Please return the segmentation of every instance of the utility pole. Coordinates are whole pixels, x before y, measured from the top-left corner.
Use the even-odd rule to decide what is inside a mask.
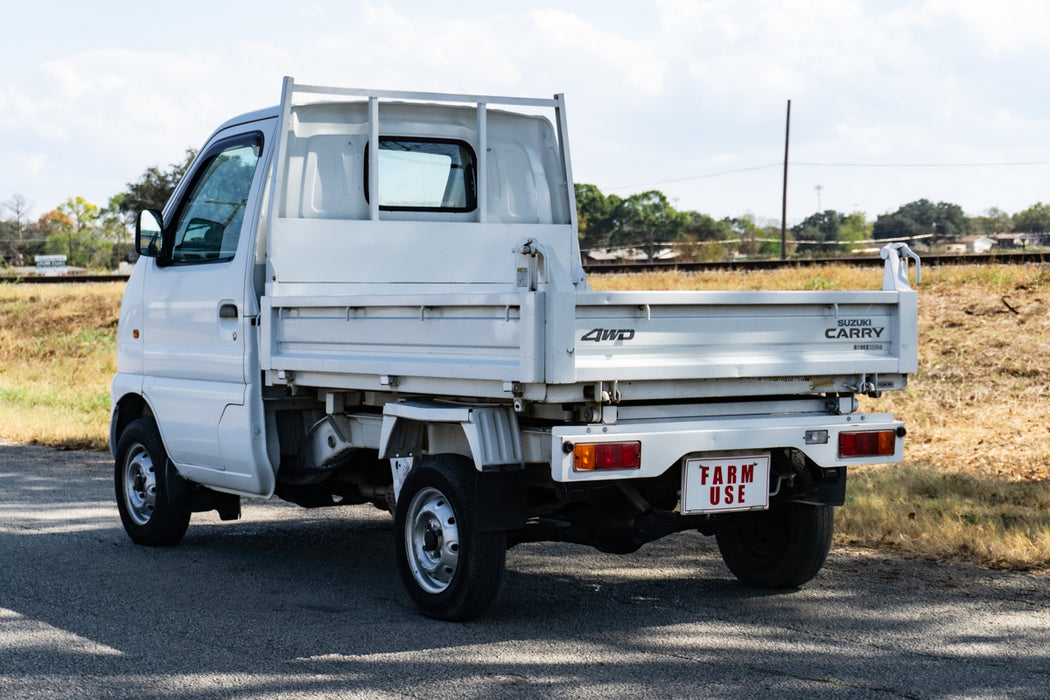
[[[817,209],[817,213],[821,213],[823,211],[821,207],[821,191],[824,186],[819,184],[814,186],[817,194],[817,201],[818,205]]]
[[[783,176],[782,213],[781,236],[781,260],[786,260],[786,220],[787,198],[788,162],[790,129],[791,101],[790,98],[787,102],[787,112],[785,138],[785,146]]]

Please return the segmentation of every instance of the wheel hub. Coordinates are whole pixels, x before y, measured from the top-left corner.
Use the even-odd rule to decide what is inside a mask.
[[[124,477],[124,497],[128,512],[132,520],[139,525],[145,525],[150,521],[156,506],[157,489],[156,470],[149,453],[143,445],[134,445],[129,449],[125,458]]]
[[[423,550],[428,553],[432,553],[439,549],[439,535],[428,525],[423,537]]]
[[[437,489],[428,487],[415,494],[410,504],[404,533],[411,572],[421,587],[430,593],[439,593],[448,588],[457,570],[460,550],[458,527],[455,514],[447,498]]]

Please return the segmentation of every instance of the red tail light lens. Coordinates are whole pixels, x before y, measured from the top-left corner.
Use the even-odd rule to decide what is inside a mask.
[[[890,456],[895,453],[896,437],[894,429],[875,431],[843,433],[839,433],[838,452],[839,457],[861,457]]]
[[[576,444],[573,449],[574,457],[574,471],[582,471],[632,469],[640,469],[640,441],[627,442]]]

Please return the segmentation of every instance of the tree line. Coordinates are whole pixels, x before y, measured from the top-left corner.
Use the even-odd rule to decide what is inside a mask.
[[[0,265],[30,265],[36,255],[66,255],[68,265],[93,270],[113,270],[128,257],[132,244],[130,238],[137,212],[145,208],[161,209],[188,168],[196,152],[188,148],[184,160],[165,169],[155,166],[148,168],[138,180],[127,184],[127,189],[112,196],[104,206],[97,205],[80,196],[74,196],[35,219],[31,217],[32,203],[18,193],[0,203]]]
[[[757,220],[750,215],[717,219],[701,212],[676,209],[661,191],[652,190],[623,197],[602,193],[596,185],[577,183],[575,187],[581,248],[587,251],[636,251],[651,261],[667,250],[673,250],[679,260],[721,260],[736,257],[779,257],[782,233],[778,222]],[[131,247],[130,236],[138,210],[161,209],[189,167],[196,152],[187,148],[184,160],[165,169],[153,165],[101,207],[75,195],[34,220],[31,216],[32,204],[18,193],[0,204],[0,262],[4,265],[29,265],[35,255],[66,254],[68,265],[96,270],[112,270],[127,257]],[[811,215],[787,230],[788,255],[800,257],[836,256],[889,239],[934,241],[953,240],[969,235],[1011,232],[1050,233],[1050,204],[1038,203],[1013,215],[995,208],[969,218],[957,204],[920,199],[869,222],[862,212],[846,213],[828,209]]]
[[[729,217],[718,220],[701,212],[677,210],[661,192],[654,190],[622,198],[616,195],[605,195],[593,184],[575,184],[581,248],[587,251],[636,250],[651,261],[666,249],[674,250],[679,260],[721,260],[736,256],[771,257],[780,256],[781,230],[779,222],[756,220],[753,216]],[[890,240],[923,241],[953,241],[969,235],[990,235],[1009,232],[1050,233],[1050,204],[1038,203],[1013,215],[993,207],[980,216],[968,217],[958,204],[921,199],[902,206],[894,212],[880,215],[870,222],[863,212],[846,213],[830,210],[814,213],[786,231],[788,254],[800,257],[846,255],[852,250]]]

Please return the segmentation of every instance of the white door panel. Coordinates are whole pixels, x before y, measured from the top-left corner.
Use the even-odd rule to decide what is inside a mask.
[[[251,353],[257,353],[244,312],[252,281],[254,235],[264,180],[264,149],[272,134],[273,120],[233,128],[217,135],[197,159],[177,202],[171,203],[165,217],[165,251],[161,259],[150,261],[143,305],[143,367],[146,378],[144,390],[155,413],[169,455],[184,474],[192,473],[200,482],[216,486],[232,479],[258,485],[257,469],[270,469],[266,463],[257,467],[252,458],[253,421],[247,418],[249,411],[227,413],[227,408],[244,407]],[[220,444],[226,443],[226,456]]]
[[[208,466],[219,469],[223,468],[219,458],[218,443],[219,425],[223,412],[228,404],[243,402],[245,385],[241,382],[222,382],[147,376],[144,385],[144,395],[156,413],[163,440],[169,456],[174,462]]]

